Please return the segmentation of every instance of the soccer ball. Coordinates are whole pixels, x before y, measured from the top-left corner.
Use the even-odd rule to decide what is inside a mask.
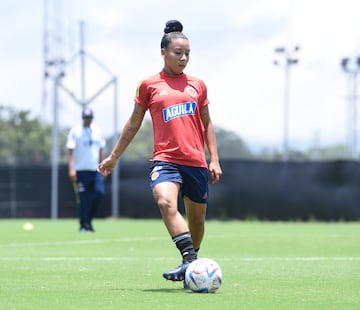
[[[185,283],[193,292],[204,293],[213,293],[217,291],[220,287],[222,283],[222,271],[219,265],[213,260],[209,258],[200,258],[190,263],[186,270],[185,277]]]

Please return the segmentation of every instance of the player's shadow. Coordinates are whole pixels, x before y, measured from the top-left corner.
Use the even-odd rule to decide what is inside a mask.
[[[143,292],[166,293],[177,293],[192,292],[189,290],[184,290],[177,288],[161,288],[157,289],[146,289],[142,290]]]

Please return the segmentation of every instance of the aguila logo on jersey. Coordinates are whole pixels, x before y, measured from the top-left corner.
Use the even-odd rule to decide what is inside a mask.
[[[196,107],[196,103],[194,102],[186,102],[184,103],[183,103],[171,106],[164,109],[163,108],[163,113],[164,121],[167,122],[175,118],[190,115],[194,115],[195,113]]]

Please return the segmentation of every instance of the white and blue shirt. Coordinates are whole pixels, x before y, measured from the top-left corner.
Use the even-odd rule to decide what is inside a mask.
[[[95,124],[91,124],[90,127],[86,127],[80,124],[71,128],[69,133],[67,139],[66,147],[73,150],[74,162],[74,167],[76,171],[96,171],[98,165],[100,161],[100,150],[105,147],[105,140],[103,136],[101,128]]]

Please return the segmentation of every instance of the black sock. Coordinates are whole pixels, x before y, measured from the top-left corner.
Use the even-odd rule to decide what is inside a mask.
[[[183,261],[187,261],[190,262],[196,260],[197,256],[197,254],[194,249],[190,233],[186,232],[173,237],[172,238],[173,242],[175,243],[181,254],[183,259]]]

